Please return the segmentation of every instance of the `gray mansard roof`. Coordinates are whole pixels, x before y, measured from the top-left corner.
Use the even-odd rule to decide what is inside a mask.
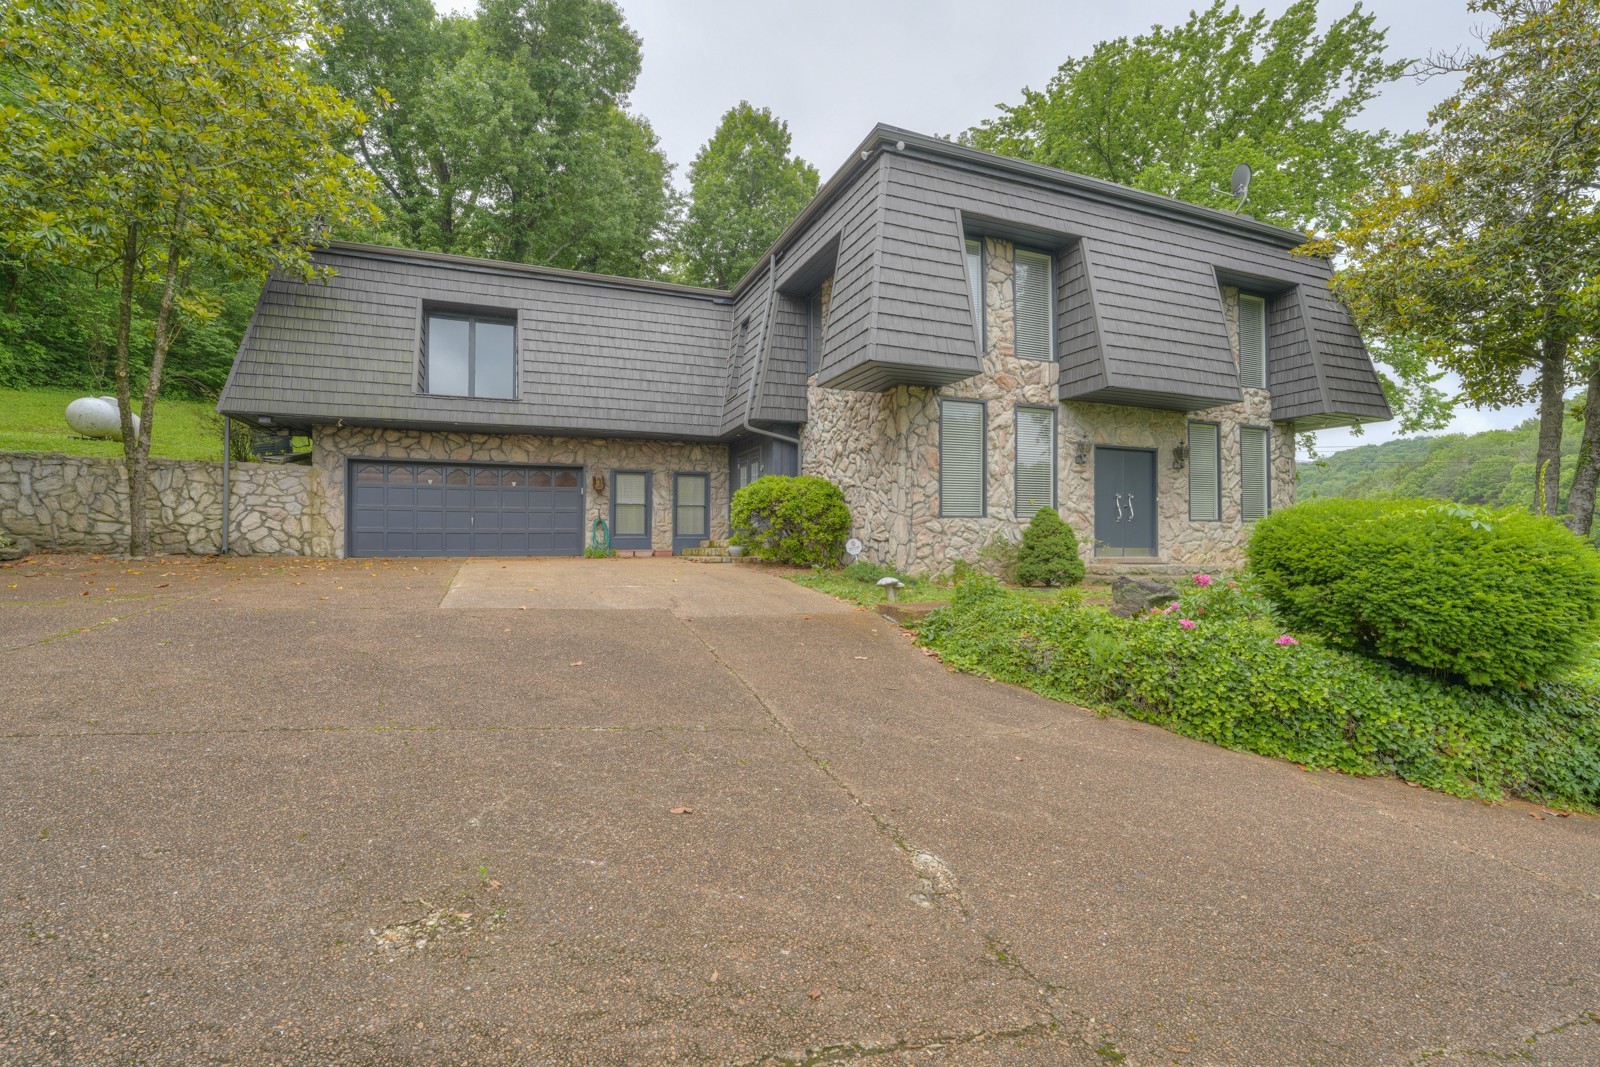
[[[1390,418],[1371,362],[1348,314],[1327,289],[1328,264],[1290,254],[1304,235],[1245,218],[880,125],[731,293],[398,249],[334,243],[316,256],[338,272],[325,282],[268,281],[218,408],[225,413],[295,425],[334,422],[514,432],[726,440],[749,422],[781,426],[805,421],[805,299],[826,277],[834,280],[818,381],[836,388],[879,390],[898,384],[944,385],[979,372],[981,345],[965,276],[963,238],[994,235],[1056,254],[1060,398],[1192,410],[1239,399],[1240,388],[1223,317],[1219,285],[1234,284],[1267,297],[1273,416],[1308,428]],[[420,323],[424,304],[468,305],[517,313],[519,378],[516,400],[481,400],[424,394],[417,389]]]

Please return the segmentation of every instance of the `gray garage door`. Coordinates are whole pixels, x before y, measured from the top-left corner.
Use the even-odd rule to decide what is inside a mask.
[[[581,471],[571,468],[389,462],[353,460],[349,470],[350,500],[348,554],[354,556],[509,556],[581,554],[583,544],[583,509]]]

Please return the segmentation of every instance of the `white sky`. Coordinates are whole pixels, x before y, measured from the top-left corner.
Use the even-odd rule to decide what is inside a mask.
[[[1022,86],[1042,87],[1065,58],[1086,54],[1101,40],[1183,22],[1203,0],[1128,0],[1113,5],[1073,0],[816,0],[804,5],[763,0],[619,0],[628,22],[643,40],[643,69],[630,108],[650,119],[681,183],[690,161],[714,131],[724,111],[743,99],[788,121],[797,153],[830,177],[877,121],[929,134],[957,133],[994,114],[996,104],[1018,100]],[[1484,21],[1460,0],[1366,0],[1365,6],[1387,28],[1391,56],[1418,59],[1429,52],[1476,44],[1471,31]],[[1403,80],[1370,104],[1362,124],[1396,130],[1422,128],[1429,108],[1454,88],[1452,83]],[[1466,432],[1514,425],[1533,414],[1533,407],[1462,413],[1450,429]],[[1354,439],[1345,430],[1319,433],[1319,451],[1333,451],[1352,443],[1373,443],[1394,436],[1392,424],[1376,424]],[[1322,18],[1338,17],[1354,6],[1354,0],[1322,0]],[[1280,15],[1288,0],[1250,0],[1241,6]],[[434,0],[441,11],[471,12],[475,0]]]

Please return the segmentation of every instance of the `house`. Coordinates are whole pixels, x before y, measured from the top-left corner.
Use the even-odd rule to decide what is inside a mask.
[[[227,416],[310,435],[321,546],[338,556],[578,554],[600,518],[620,551],[668,553],[726,533],[730,493],[766,473],[822,475],[843,487],[866,558],[913,572],[941,572],[997,535],[1014,537],[1039,507],[1054,506],[1076,528],[1086,557],[1108,566],[1224,567],[1238,562],[1251,521],[1294,499],[1294,432],[1390,418],[1377,375],[1348,313],[1328,291],[1328,263],[1291,254],[1303,235],[1253,220],[880,125],[731,292],[414,251],[333,243],[316,256],[337,274],[310,285],[276,278],[267,284],[218,407]]]

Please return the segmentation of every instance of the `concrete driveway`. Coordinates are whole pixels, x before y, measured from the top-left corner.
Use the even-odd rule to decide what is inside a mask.
[[[1600,826],[1518,804],[1492,807],[1228,752],[946,671],[890,624],[754,569],[664,561],[139,562],[47,557],[0,571],[0,1063],[549,1064],[1455,1064],[1600,1063]]]

